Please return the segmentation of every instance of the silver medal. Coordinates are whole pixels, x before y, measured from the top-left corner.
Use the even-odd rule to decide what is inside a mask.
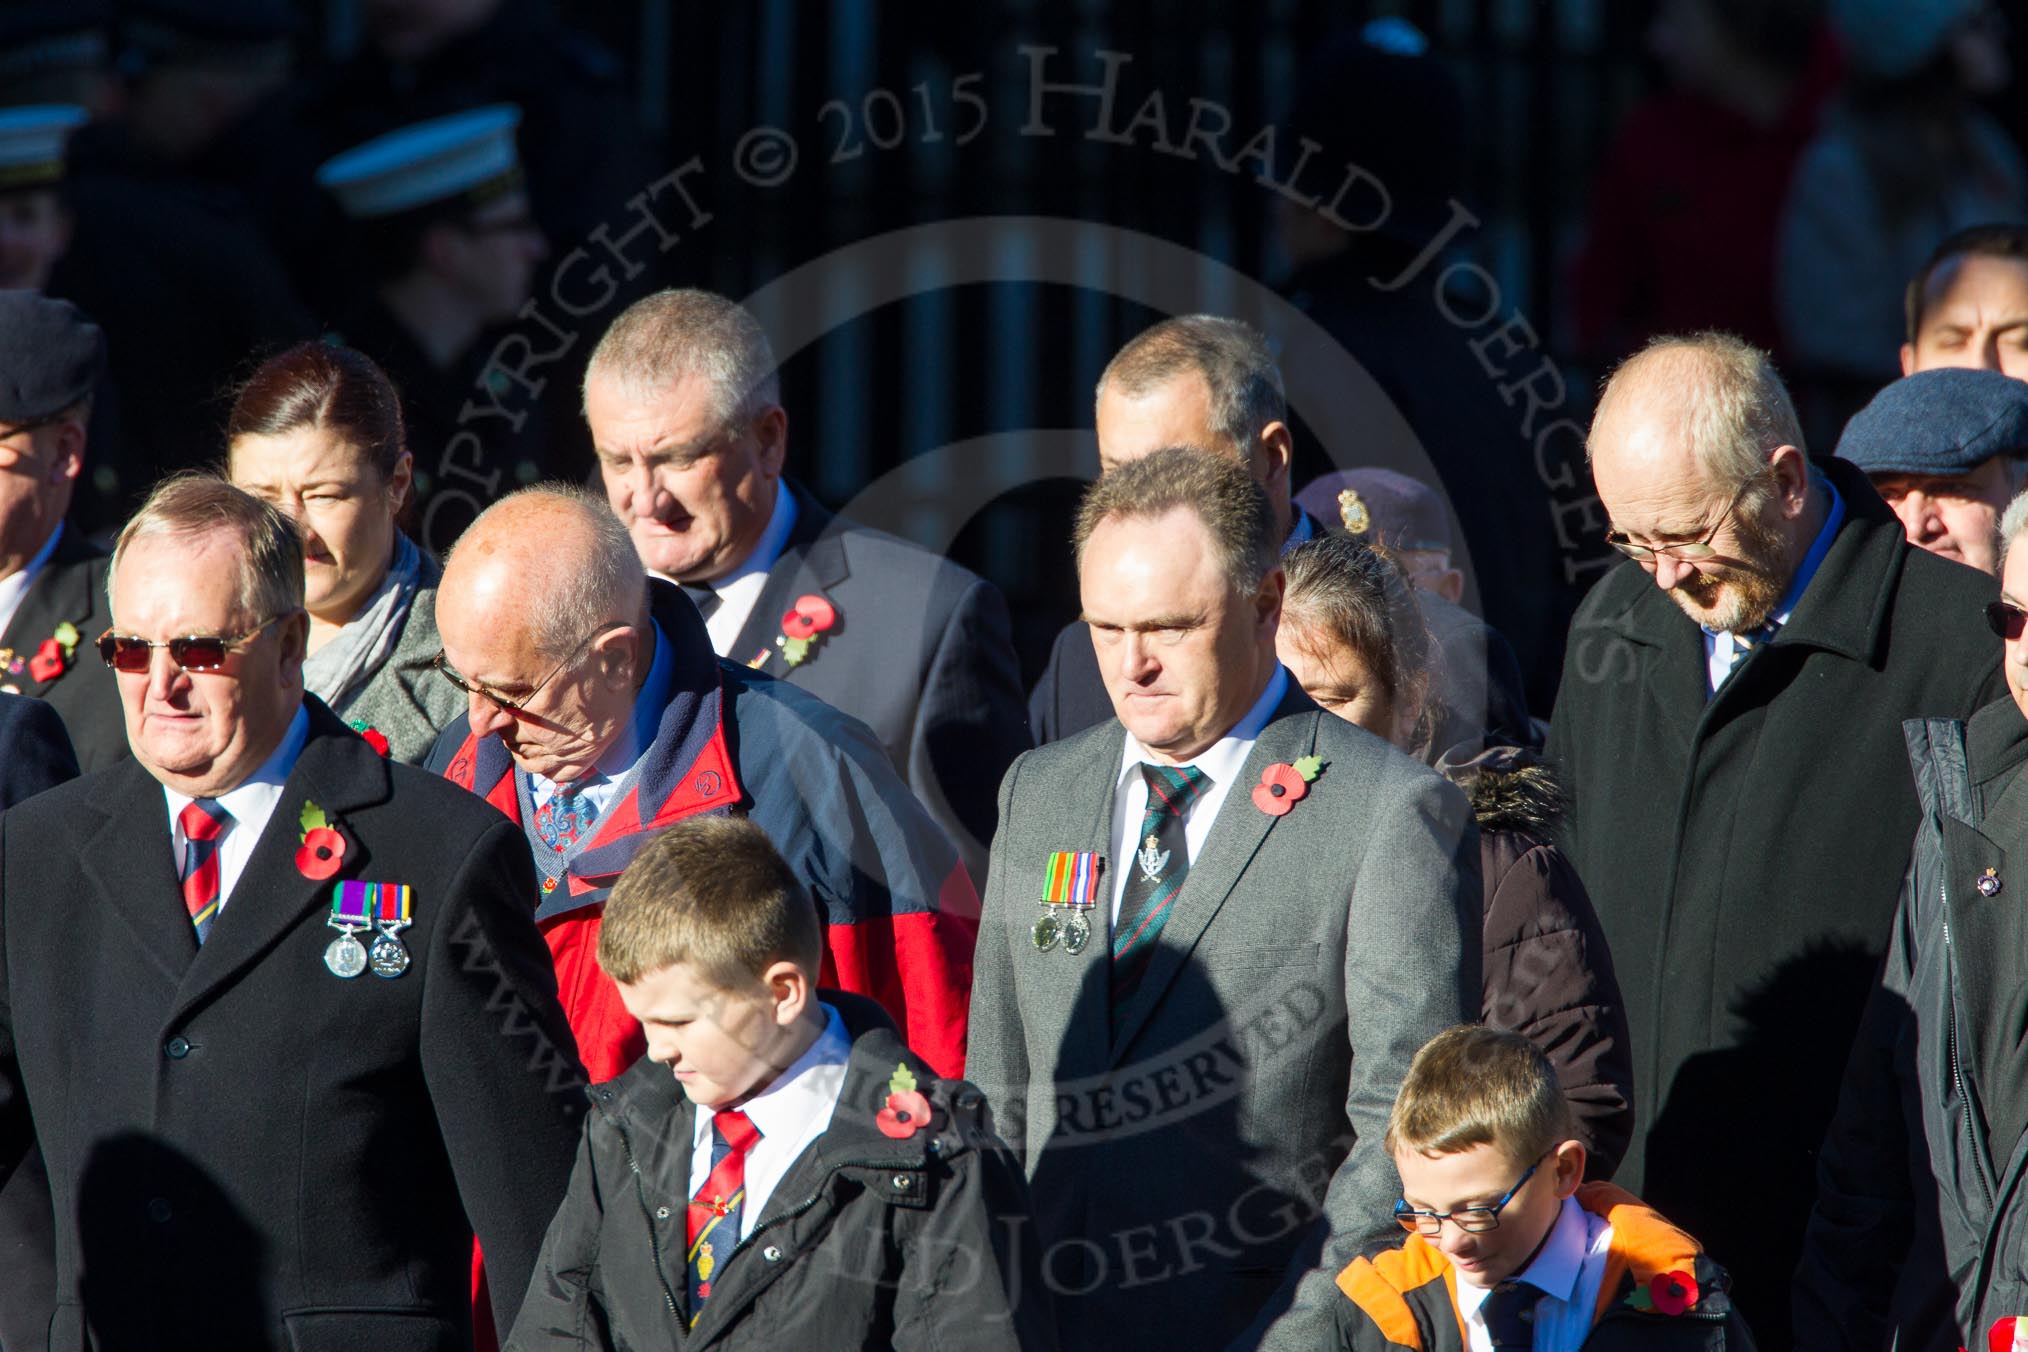
[[[352,979],[362,974],[368,966],[369,959],[367,950],[355,936],[355,930],[347,927],[343,934],[328,945],[324,957],[327,968],[336,976],[342,979]]]
[[[1061,934],[1062,926],[1051,908],[1034,923],[1031,936],[1034,946],[1040,951],[1046,952],[1055,946]]]
[[[390,929],[384,929],[372,942],[369,960],[371,969],[376,976],[388,979],[399,978],[410,966],[411,956],[402,941]]]
[[[1074,911],[1063,927],[1062,941],[1065,952],[1076,956],[1084,949],[1090,937],[1090,926],[1081,909]]]

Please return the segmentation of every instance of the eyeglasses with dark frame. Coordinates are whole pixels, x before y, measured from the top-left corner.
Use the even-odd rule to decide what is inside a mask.
[[[1680,561],[1697,561],[1713,557],[1718,552],[1710,543],[1732,514],[1746,491],[1754,481],[1749,480],[1737,489],[1723,512],[1700,540],[1672,545],[1652,546],[1635,543],[1621,531],[1610,531],[1604,536],[1607,543],[1627,557],[1641,563],[1651,562],[1661,555]]]
[[[186,636],[157,641],[116,634],[110,627],[97,640],[98,651],[106,664],[116,672],[141,675],[150,669],[153,649],[165,648],[176,665],[185,671],[206,672],[218,670],[232,651],[295,612],[289,611],[271,618],[253,629],[234,636]]]
[[[581,639],[568,655],[525,695],[515,698],[506,697],[468,680],[448,664],[445,651],[440,648],[426,666],[437,671],[456,688],[468,697],[476,696],[493,704],[511,717],[517,719],[526,719],[525,709],[556,676],[577,659],[593,641],[613,629],[634,626],[612,622],[600,626]]]
[[[1489,1206],[1462,1208],[1447,1213],[1412,1209],[1405,1199],[1398,1199],[1393,1208],[1393,1217],[1404,1229],[1414,1231],[1427,1238],[1440,1236],[1443,1222],[1447,1219],[1467,1233],[1484,1233],[1498,1229],[1500,1222],[1500,1214],[1553,1152],[1553,1150],[1536,1161],[1504,1195]]]

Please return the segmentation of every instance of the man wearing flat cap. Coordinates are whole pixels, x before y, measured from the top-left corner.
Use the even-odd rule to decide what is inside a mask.
[[[2028,383],[1989,369],[1937,368],[1914,373],[1887,385],[1847,424],[1836,453],[1862,469],[1899,518],[1912,545],[1994,575],[1998,568],[1998,528],[2001,515],[2028,473]]]
[[[99,769],[127,756],[127,742],[110,671],[89,657],[89,645],[105,626],[106,557],[75,526],[64,523],[83,466],[94,391],[105,361],[102,333],[75,306],[25,291],[0,291],[0,691],[41,697],[61,715],[84,769]]]

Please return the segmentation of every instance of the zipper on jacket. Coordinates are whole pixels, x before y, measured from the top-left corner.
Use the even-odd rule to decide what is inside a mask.
[[[1939,883],[1940,921],[1947,962],[1944,986],[1951,1002],[1947,1026],[1947,1055],[1958,1100],[1968,1114],[1971,1110],[1960,1066],[1956,1033],[1957,1009],[1954,974],[1955,964],[1948,919],[1947,886]],[[1992,1187],[1987,1179],[1981,1150],[1973,1149],[1972,1154],[1972,1168],[1978,1179],[1989,1218],[1996,1207]]]
[[[661,1257],[660,1240],[653,1213],[648,1206],[644,1190],[643,1175],[631,1145],[631,1138],[625,1127],[608,1113],[607,1118],[620,1138],[626,1153],[628,1167],[635,1178],[637,1198],[642,1208],[647,1225],[658,1282],[661,1284],[668,1312],[686,1335],[688,1331],[664,1274]]]

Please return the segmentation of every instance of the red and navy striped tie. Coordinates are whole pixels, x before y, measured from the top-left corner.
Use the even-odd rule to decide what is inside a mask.
[[[200,945],[205,941],[219,908],[221,872],[218,854],[220,841],[234,819],[216,800],[199,798],[191,801],[180,813],[179,823],[188,842],[182,879],[182,894]]]
[[[1139,833],[1129,842],[1128,873],[1112,941],[1111,1002],[1115,1016],[1137,986],[1190,867],[1184,827],[1188,811],[1212,784],[1208,776],[1195,767],[1169,767],[1143,763],[1140,767],[1149,794]]]

